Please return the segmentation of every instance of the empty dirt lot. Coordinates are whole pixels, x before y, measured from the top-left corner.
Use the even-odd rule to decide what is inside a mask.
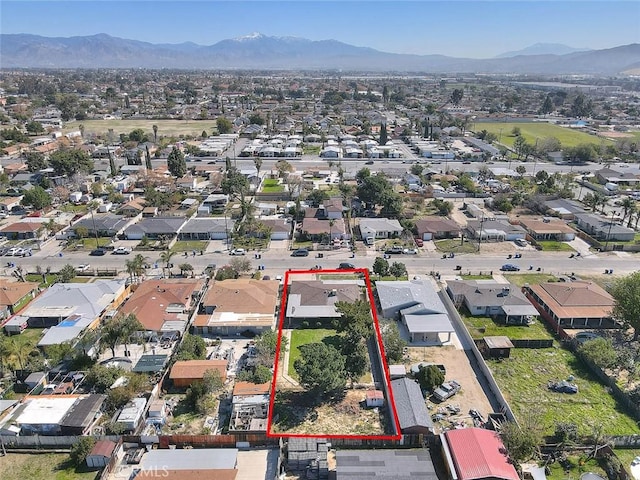
[[[474,372],[469,363],[465,352],[453,346],[435,347],[410,347],[408,353],[410,361],[405,364],[408,368],[413,364],[421,362],[427,362],[444,365],[446,369],[446,380],[456,380],[462,387],[461,391],[442,404],[433,403],[428,398],[428,403],[432,415],[438,412],[438,407],[451,404],[460,407],[460,414],[446,417],[447,421],[439,422],[435,426],[443,426],[449,424],[448,420],[457,421],[462,421],[469,426],[474,425],[469,415],[469,410],[474,409],[480,412],[485,419],[493,410]]]

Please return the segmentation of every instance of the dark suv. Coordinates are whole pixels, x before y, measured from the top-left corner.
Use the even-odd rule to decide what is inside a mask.
[[[339,270],[344,270],[355,269],[355,267],[353,264],[345,262],[341,263],[340,263],[338,267]]]
[[[298,249],[294,251],[293,251],[291,255],[291,256],[296,257],[305,257],[309,255],[309,251],[306,249]]]
[[[106,254],[106,250],[100,248],[92,250],[89,254],[91,256],[103,256]]]

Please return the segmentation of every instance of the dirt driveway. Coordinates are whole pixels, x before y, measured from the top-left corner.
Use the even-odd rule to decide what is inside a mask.
[[[437,428],[449,427],[450,421],[463,422],[468,426],[473,426],[473,422],[469,414],[469,409],[474,409],[480,412],[485,419],[493,410],[470,364],[464,351],[452,346],[445,346],[441,347],[409,347],[409,353],[410,362],[406,364],[408,369],[412,363],[427,362],[444,365],[446,369],[446,380],[456,380],[462,387],[461,391],[447,401],[440,404],[435,403],[428,399],[427,404],[432,415],[444,410],[442,407],[449,405],[459,407],[460,413],[453,415],[447,414],[441,422],[433,422]]]

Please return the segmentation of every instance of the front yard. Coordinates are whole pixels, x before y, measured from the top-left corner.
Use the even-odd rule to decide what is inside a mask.
[[[544,241],[536,241],[541,246],[543,251],[556,251],[563,252],[561,251],[572,252],[576,251],[568,244],[569,243],[557,241],[548,240]]]
[[[584,434],[589,434],[589,423],[602,424],[605,434],[612,435],[639,434],[640,429],[635,421],[616,401],[608,392],[606,387],[599,382],[571,352],[562,348],[554,347],[545,349],[513,349],[509,359],[495,360],[488,360],[487,364],[493,373],[499,386],[517,417],[539,411],[539,421],[543,426],[545,434],[553,434],[555,422],[571,422],[577,424]],[[550,381],[566,380],[572,376],[580,391],[576,395],[552,392],[547,386]]]
[[[177,252],[190,252],[195,251],[198,253],[207,249],[208,241],[202,240],[182,240],[176,242],[171,249]]]
[[[478,245],[476,241],[472,242],[465,239],[461,245],[460,239],[445,239],[434,241],[436,247],[440,252],[447,253],[476,253],[478,249]]]

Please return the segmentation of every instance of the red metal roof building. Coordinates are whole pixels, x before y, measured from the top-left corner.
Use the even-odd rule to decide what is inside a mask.
[[[443,433],[443,450],[453,478],[460,480],[478,480],[485,479],[520,480],[515,467],[509,461],[505,453],[504,444],[495,431],[478,428],[465,428],[467,429],[451,430]]]

